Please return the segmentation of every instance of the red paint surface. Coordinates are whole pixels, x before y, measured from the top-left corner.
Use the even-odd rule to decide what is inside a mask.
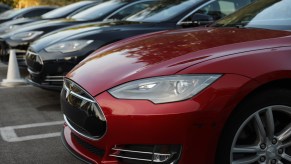
[[[221,131],[231,113],[244,97],[262,85],[277,80],[291,78],[291,41],[290,32],[284,32],[267,30],[226,28],[206,28],[163,32],[153,35],[132,38],[106,47],[92,55],[76,67],[67,77],[73,80],[94,96],[101,107],[106,117],[108,127],[107,132],[101,140],[95,141],[82,138],[87,142],[99,148],[106,150],[105,156],[101,159],[87,152],[70,137],[72,131],[65,126],[65,137],[72,149],[89,159],[94,159],[96,163],[117,163],[114,158],[108,158],[109,151],[114,145],[125,144],[181,144],[183,148],[180,163],[185,164],[193,163],[206,164],[214,163],[216,148]],[[157,76],[179,74],[213,74],[223,74],[223,76],[199,94],[188,100],[173,103],[157,104],[144,100],[123,100],[115,98],[105,91],[122,83],[138,79]]]

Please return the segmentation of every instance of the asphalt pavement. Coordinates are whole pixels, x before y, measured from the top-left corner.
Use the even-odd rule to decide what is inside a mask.
[[[61,142],[60,135],[63,124],[63,117],[60,109],[59,96],[58,92],[49,91],[37,88],[29,85],[25,85],[14,87],[4,87],[0,85],[0,163],[7,164],[59,164],[57,163],[64,164],[68,163],[71,164],[75,164],[82,163],[72,156],[63,146]],[[0,82],[6,78],[7,66],[0,63]],[[23,77],[27,75],[26,71],[22,69],[21,76]]]

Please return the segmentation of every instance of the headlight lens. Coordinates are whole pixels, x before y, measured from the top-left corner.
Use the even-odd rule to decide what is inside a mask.
[[[9,30],[7,29],[11,28],[9,27],[13,25],[7,25],[3,24],[1,25],[0,26],[0,33],[4,33],[5,32]]]
[[[124,99],[140,99],[149,100],[155,103],[166,103],[170,102],[181,101],[192,97],[198,93],[211,84],[221,76],[216,74],[212,75],[179,75],[171,76],[159,77],[144,79],[126,83],[109,90],[110,94],[117,98]]]
[[[12,36],[11,37],[12,40],[16,40],[27,41],[34,39],[38,36],[42,34],[44,32],[42,31],[30,31],[28,32],[23,32],[15,34]]]
[[[72,52],[80,50],[93,42],[93,40],[76,40],[72,41],[68,41],[60,43],[55,44],[44,49],[48,52],[60,52],[65,53]]]
[[[8,33],[9,32],[10,32],[18,28],[20,26],[18,25],[8,25],[10,26],[6,26],[6,28],[3,28],[3,31]],[[1,31],[1,30],[0,29],[0,31]]]

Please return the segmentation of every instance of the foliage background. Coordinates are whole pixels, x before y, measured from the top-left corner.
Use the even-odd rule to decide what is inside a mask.
[[[44,5],[62,6],[75,2],[79,1],[81,0],[0,0],[0,3],[2,3],[10,6],[14,8],[22,8],[31,6]]]

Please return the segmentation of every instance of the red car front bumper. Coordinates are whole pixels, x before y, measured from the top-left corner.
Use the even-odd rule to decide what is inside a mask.
[[[109,155],[116,153],[112,148],[125,145],[181,145],[181,150],[179,153],[179,163],[186,164],[192,163],[207,164],[214,163],[216,147],[218,142],[221,131],[225,122],[233,109],[246,92],[242,94],[243,87],[250,79],[236,75],[225,75],[209,87],[191,99],[185,101],[162,104],[155,104],[149,101],[143,100],[123,100],[112,97],[109,93],[105,92],[95,97],[96,100],[102,109],[106,118],[107,124],[107,129],[105,135],[98,140],[91,140],[79,135],[65,124],[64,129],[63,137],[65,145],[80,158],[93,163],[122,163],[119,159]]]

